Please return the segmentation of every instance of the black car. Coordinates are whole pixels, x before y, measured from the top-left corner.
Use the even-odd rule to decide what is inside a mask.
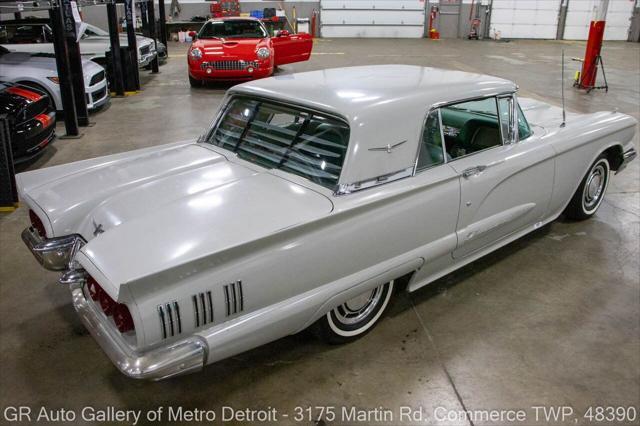
[[[43,149],[55,139],[55,112],[50,106],[48,95],[32,88],[10,83],[0,82],[0,114],[7,114],[12,121],[11,132],[11,147],[15,164],[26,161],[41,153]]]

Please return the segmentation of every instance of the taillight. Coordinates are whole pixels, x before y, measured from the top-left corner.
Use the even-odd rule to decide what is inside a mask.
[[[117,304],[114,309],[113,318],[117,328],[122,333],[130,331],[134,329],[134,325],[132,317],[129,310],[127,306],[123,304]]]
[[[87,284],[90,296],[92,300],[97,301],[99,300],[99,296],[102,291],[101,287],[99,286],[95,280],[90,275],[87,279]]]
[[[111,316],[113,313],[116,303],[106,292],[102,291],[101,290],[99,297],[99,303],[104,312],[107,316]]]
[[[45,238],[46,236],[46,232],[43,223],[37,215],[30,208],[29,212],[29,216],[32,226],[38,233],[41,237]]]
[[[99,304],[102,309],[107,316],[112,316],[118,330],[123,333],[134,330],[134,325],[132,317],[128,308],[125,304],[121,304],[114,301],[100,286],[93,277],[89,276],[87,278],[87,284],[90,297]]]

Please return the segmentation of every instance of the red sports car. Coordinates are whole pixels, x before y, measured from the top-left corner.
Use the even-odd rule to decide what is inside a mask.
[[[226,80],[247,80],[268,77],[273,73],[275,66],[309,60],[313,44],[311,36],[305,33],[291,34],[285,30],[281,31],[274,37],[270,37],[262,22],[256,18],[233,17],[211,19],[205,23],[198,33],[194,35],[194,39],[188,53],[189,82],[193,86],[200,86],[203,81]]]

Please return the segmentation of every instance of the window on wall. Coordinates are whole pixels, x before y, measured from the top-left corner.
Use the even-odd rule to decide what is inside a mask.
[[[444,163],[444,153],[439,114],[439,110],[434,110],[428,115],[420,143],[417,166],[416,170],[419,171],[440,164]]]
[[[494,97],[484,99],[458,103],[441,108],[441,114],[446,152],[450,158],[454,159],[497,146],[502,145],[500,126],[500,121],[498,113],[497,99]]]

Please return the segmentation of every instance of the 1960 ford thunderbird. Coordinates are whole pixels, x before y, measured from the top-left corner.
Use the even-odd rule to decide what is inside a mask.
[[[214,122],[198,140],[155,147],[19,174],[18,185],[22,201],[29,207],[32,226],[23,232],[23,240],[45,268],[64,271],[60,282],[69,286],[78,315],[112,361],[126,376],[160,379],[200,369],[205,365],[310,327],[330,342],[345,342],[362,336],[384,315],[398,278],[408,279],[407,291],[413,291],[565,214],[568,218],[585,219],[593,215],[602,202],[612,171],[618,172],[637,155],[632,143],[637,121],[622,113],[569,114],[564,124],[561,109],[516,96],[517,85],[499,78],[461,72],[409,66],[370,66],[317,71],[276,77],[238,85],[230,89]]]

